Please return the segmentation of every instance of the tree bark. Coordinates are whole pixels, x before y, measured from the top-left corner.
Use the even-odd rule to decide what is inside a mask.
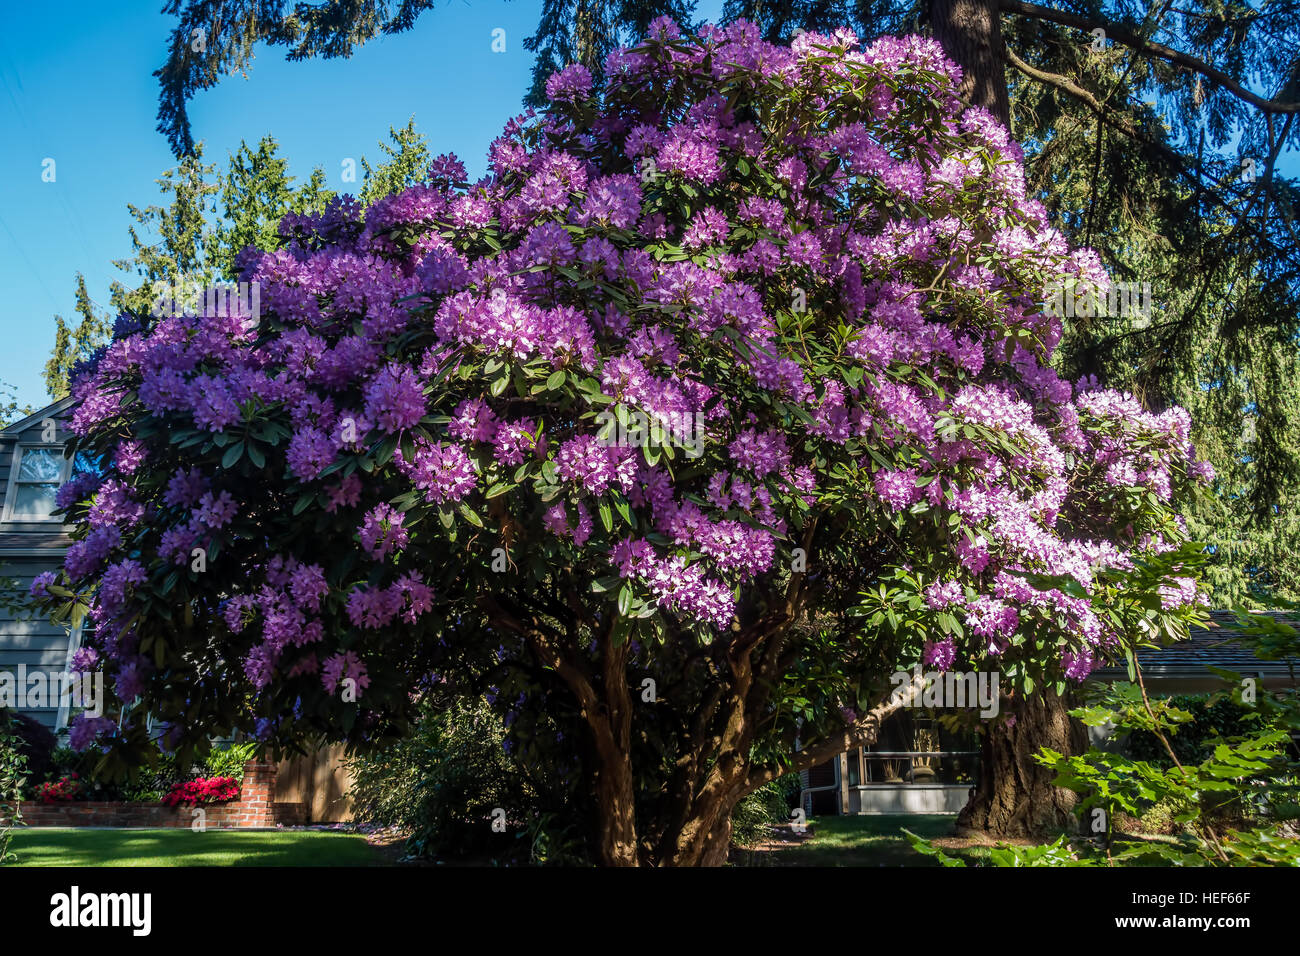
[[[1079,754],[1088,744],[1083,724],[1068,715],[1068,700],[1047,687],[1032,695],[1018,697],[1011,709],[1012,725],[1000,718],[989,724],[982,735],[980,777],[957,821],[958,833],[977,833],[1006,838],[1029,838],[1053,835],[1071,827],[1077,794],[1051,785],[1055,775],[1032,759],[1042,746],[1067,754]]]
[[[639,862],[634,802],[634,787],[629,760],[617,760],[603,763],[596,775],[598,857],[601,865],[613,867],[637,866]]]
[[[998,0],[931,0],[930,15],[932,32],[950,58],[962,68],[963,74],[960,93],[971,105],[986,108],[1010,130],[1010,107],[1005,75],[1007,61],[998,8]]]

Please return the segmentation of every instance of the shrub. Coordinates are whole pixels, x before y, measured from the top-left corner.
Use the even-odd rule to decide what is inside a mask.
[[[15,732],[8,713],[0,710],[0,865],[12,862],[15,856],[9,852],[12,825],[21,823],[21,814],[18,806],[26,776],[27,756],[23,749],[21,740]]]
[[[745,22],[688,36],[661,20],[637,48],[616,53],[599,89],[579,66],[555,76],[546,113],[512,121],[491,149],[489,176],[472,184],[459,160],[440,156],[424,181],[367,207],[343,196],[319,214],[285,216],[280,249],[242,254],[240,277],[262,293],[217,315],[122,316],[114,340],[74,383],[76,448],[114,463],[61,495],[75,539],[44,604],[66,619],[90,606],[98,623],[93,639],[126,717],[79,720],[76,742],[112,741],[112,758],[126,763],[147,740],[146,713],[188,748],[230,726],[285,748],[321,736],[370,747],[407,733],[418,693],[433,672],[472,697],[490,672],[515,716],[507,735],[527,764],[568,767],[575,795],[596,809],[604,861],[689,864],[726,855],[720,835],[737,799],[781,773],[813,764],[868,734],[892,706],[888,674],[917,662],[999,671],[1022,692],[1079,679],[1144,633],[1178,636],[1197,615],[1197,547],[1187,551],[1178,508],[1214,471],[1195,457],[1188,413],[1058,377],[1053,361],[1063,325],[1047,294],[1085,296],[1108,282],[1095,253],[1072,251],[1027,190],[1019,148],[991,115],[959,101],[958,72],[932,39],[800,35],[789,48],[768,44]],[[645,681],[671,689],[648,706],[630,692]],[[436,803],[463,825],[484,807]]]
[[[78,774],[72,773],[61,777],[55,781],[48,781],[38,784],[34,790],[34,797],[37,802],[44,804],[74,801],[84,799],[86,789]]]
[[[231,777],[209,777],[175,783],[161,801],[164,806],[192,806],[230,802],[239,798],[240,792],[240,784]]]
[[[208,776],[229,777],[242,783],[245,765],[256,756],[260,746],[255,740],[241,743],[235,743],[220,749],[214,749],[205,760],[203,766]]]
[[[26,774],[29,779],[40,780],[47,777],[52,767],[52,756],[57,747],[57,741],[53,733],[41,723],[29,715],[6,710],[10,728],[10,733],[16,740],[16,745],[26,758]]]
[[[1210,756],[1216,743],[1226,739],[1247,736],[1265,729],[1265,719],[1258,709],[1238,702],[1222,694],[1201,694],[1197,695],[1177,695],[1166,698],[1170,705],[1189,714],[1191,719],[1177,725],[1168,737],[1170,747],[1181,763],[1198,763]],[[1160,739],[1152,732],[1140,729],[1130,732],[1125,746],[1127,754],[1135,759],[1156,763],[1164,767],[1172,766],[1172,762]]]
[[[789,814],[799,789],[799,778],[797,774],[791,774],[769,783],[745,797],[737,805],[732,814],[732,841],[734,845],[745,846],[756,842],[769,833],[771,827],[790,822]],[[794,797],[791,796],[791,780],[794,785]]]
[[[426,701],[412,736],[378,753],[358,755],[350,761],[354,819],[411,831],[406,848],[415,856],[464,855],[487,853],[522,854],[526,849],[492,830],[493,810],[504,810],[508,831],[525,836],[530,844],[529,854],[540,863],[581,856],[572,833],[565,833],[573,817],[542,811],[530,773],[506,752],[505,726],[484,700],[455,703],[443,712]]]

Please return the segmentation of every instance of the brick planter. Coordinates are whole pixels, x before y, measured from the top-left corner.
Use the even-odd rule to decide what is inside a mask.
[[[34,827],[66,827],[70,826],[188,828],[197,820],[192,808],[184,806],[170,807],[149,803],[102,801],[79,801],[45,804],[23,800],[19,805],[24,825]],[[276,764],[253,761],[246,764],[239,798],[229,803],[204,805],[206,826],[216,828],[265,827],[301,825],[306,822],[306,806],[301,803],[280,803],[273,800],[276,776]]]

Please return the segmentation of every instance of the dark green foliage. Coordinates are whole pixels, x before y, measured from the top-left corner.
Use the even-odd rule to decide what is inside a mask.
[[[797,803],[801,785],[799,775],[789,774],[765,785],[742,799],[736,806],[732,814],[732,842],[736,845],[743,846],[754,843],[769,835],[772,827],[791,822],[790,812]]]
[[[524,861],[541,856],[540,862],[567,860],[582,856],[581,835],[559,801],[539,790],[538,779],[523,765],[505,752],[506,727],[484,702],[459,702],[445,708],[426,701],[412,735],[383,751],[360,755],[351,762],[354,816],[358,821],[397,827],[410,832],[407,851],[417,857],[487,857],[500,861]],[[496,810],[504,810],[505,832],[494,832],[492,822]]]
[[[22,822],[18,802],[21,798],[27,775],[27,760],[25,742],[18,734],[8,711],[0,708],[0,866],[13,862],[14,856],[9,850],[12,833],[11,826]]]
[[[1183,763],[1198,763],[1208,758],[1213,752],[1216,744],[1225,739],[1242,737],[1261,731],[1265,720],[1258,710],[1235,701],[1230,696],[1207,695],[1180,695],[1166,698],[1170,705],[1191,715],[1191,719],[1178,725],[1168,739],[1175,756]],[[1138,730],[1129,735],[1125,749],[1132,758],[1151,762],[1165,767],[1172,766],[1172,761],[1158,738],[1150,731]]]
[[[28,715],[10,711],[0,708],[0,719],[7,727],[7,735],[16,742],[16,746],[25,758],[26,773],[33,780],[43,780],[53,766],[52,757],[57,745],[56,737],[41,723]]]
[[[392,145],[381,141],[379,146],[387,158],[373,167],[364,156],[361,161],[364,173],[363,184],[358,198],[366,205],[425,180],[431,159],[425,135],[416,132],[414,116],[401,130],[390,126],[390,137]]]
[[[44,369],[44,380],[49,395],[57,401],[69,393],[69,374],[77,363],[90,358],[100,344],[106,341],[111,332],[111,322],[107,313],[95,307],[87,291],[84,274],[77,272],[76,310],[81,319],[74,328],[60,315],[55,315],[56,333],[54,349]]]

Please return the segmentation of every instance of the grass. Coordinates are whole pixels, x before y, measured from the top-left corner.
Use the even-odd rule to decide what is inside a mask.
[[[779,848],[740,852],[739,864],[809,867],[855,867],[938,866],[937,862],[916,852],[903,832],[904,828],[924,838],[951,837],[956,817],[949,815],[910,815],[866,815],[821,817],[810,820],[808,837],[784,843]],[[972,864],[988,856],[988,847],[972,846],[945,849],[949,854],[962,857]]]
[[[367,866],[381,863],[380,855],[360,834],[304,830],[209,830],[200,834],[187,829],[120,830],[73,828],[17,829],[10,848],[17,856],[17,865],[38,867],[61,866],[84,867],[290,866]]]

